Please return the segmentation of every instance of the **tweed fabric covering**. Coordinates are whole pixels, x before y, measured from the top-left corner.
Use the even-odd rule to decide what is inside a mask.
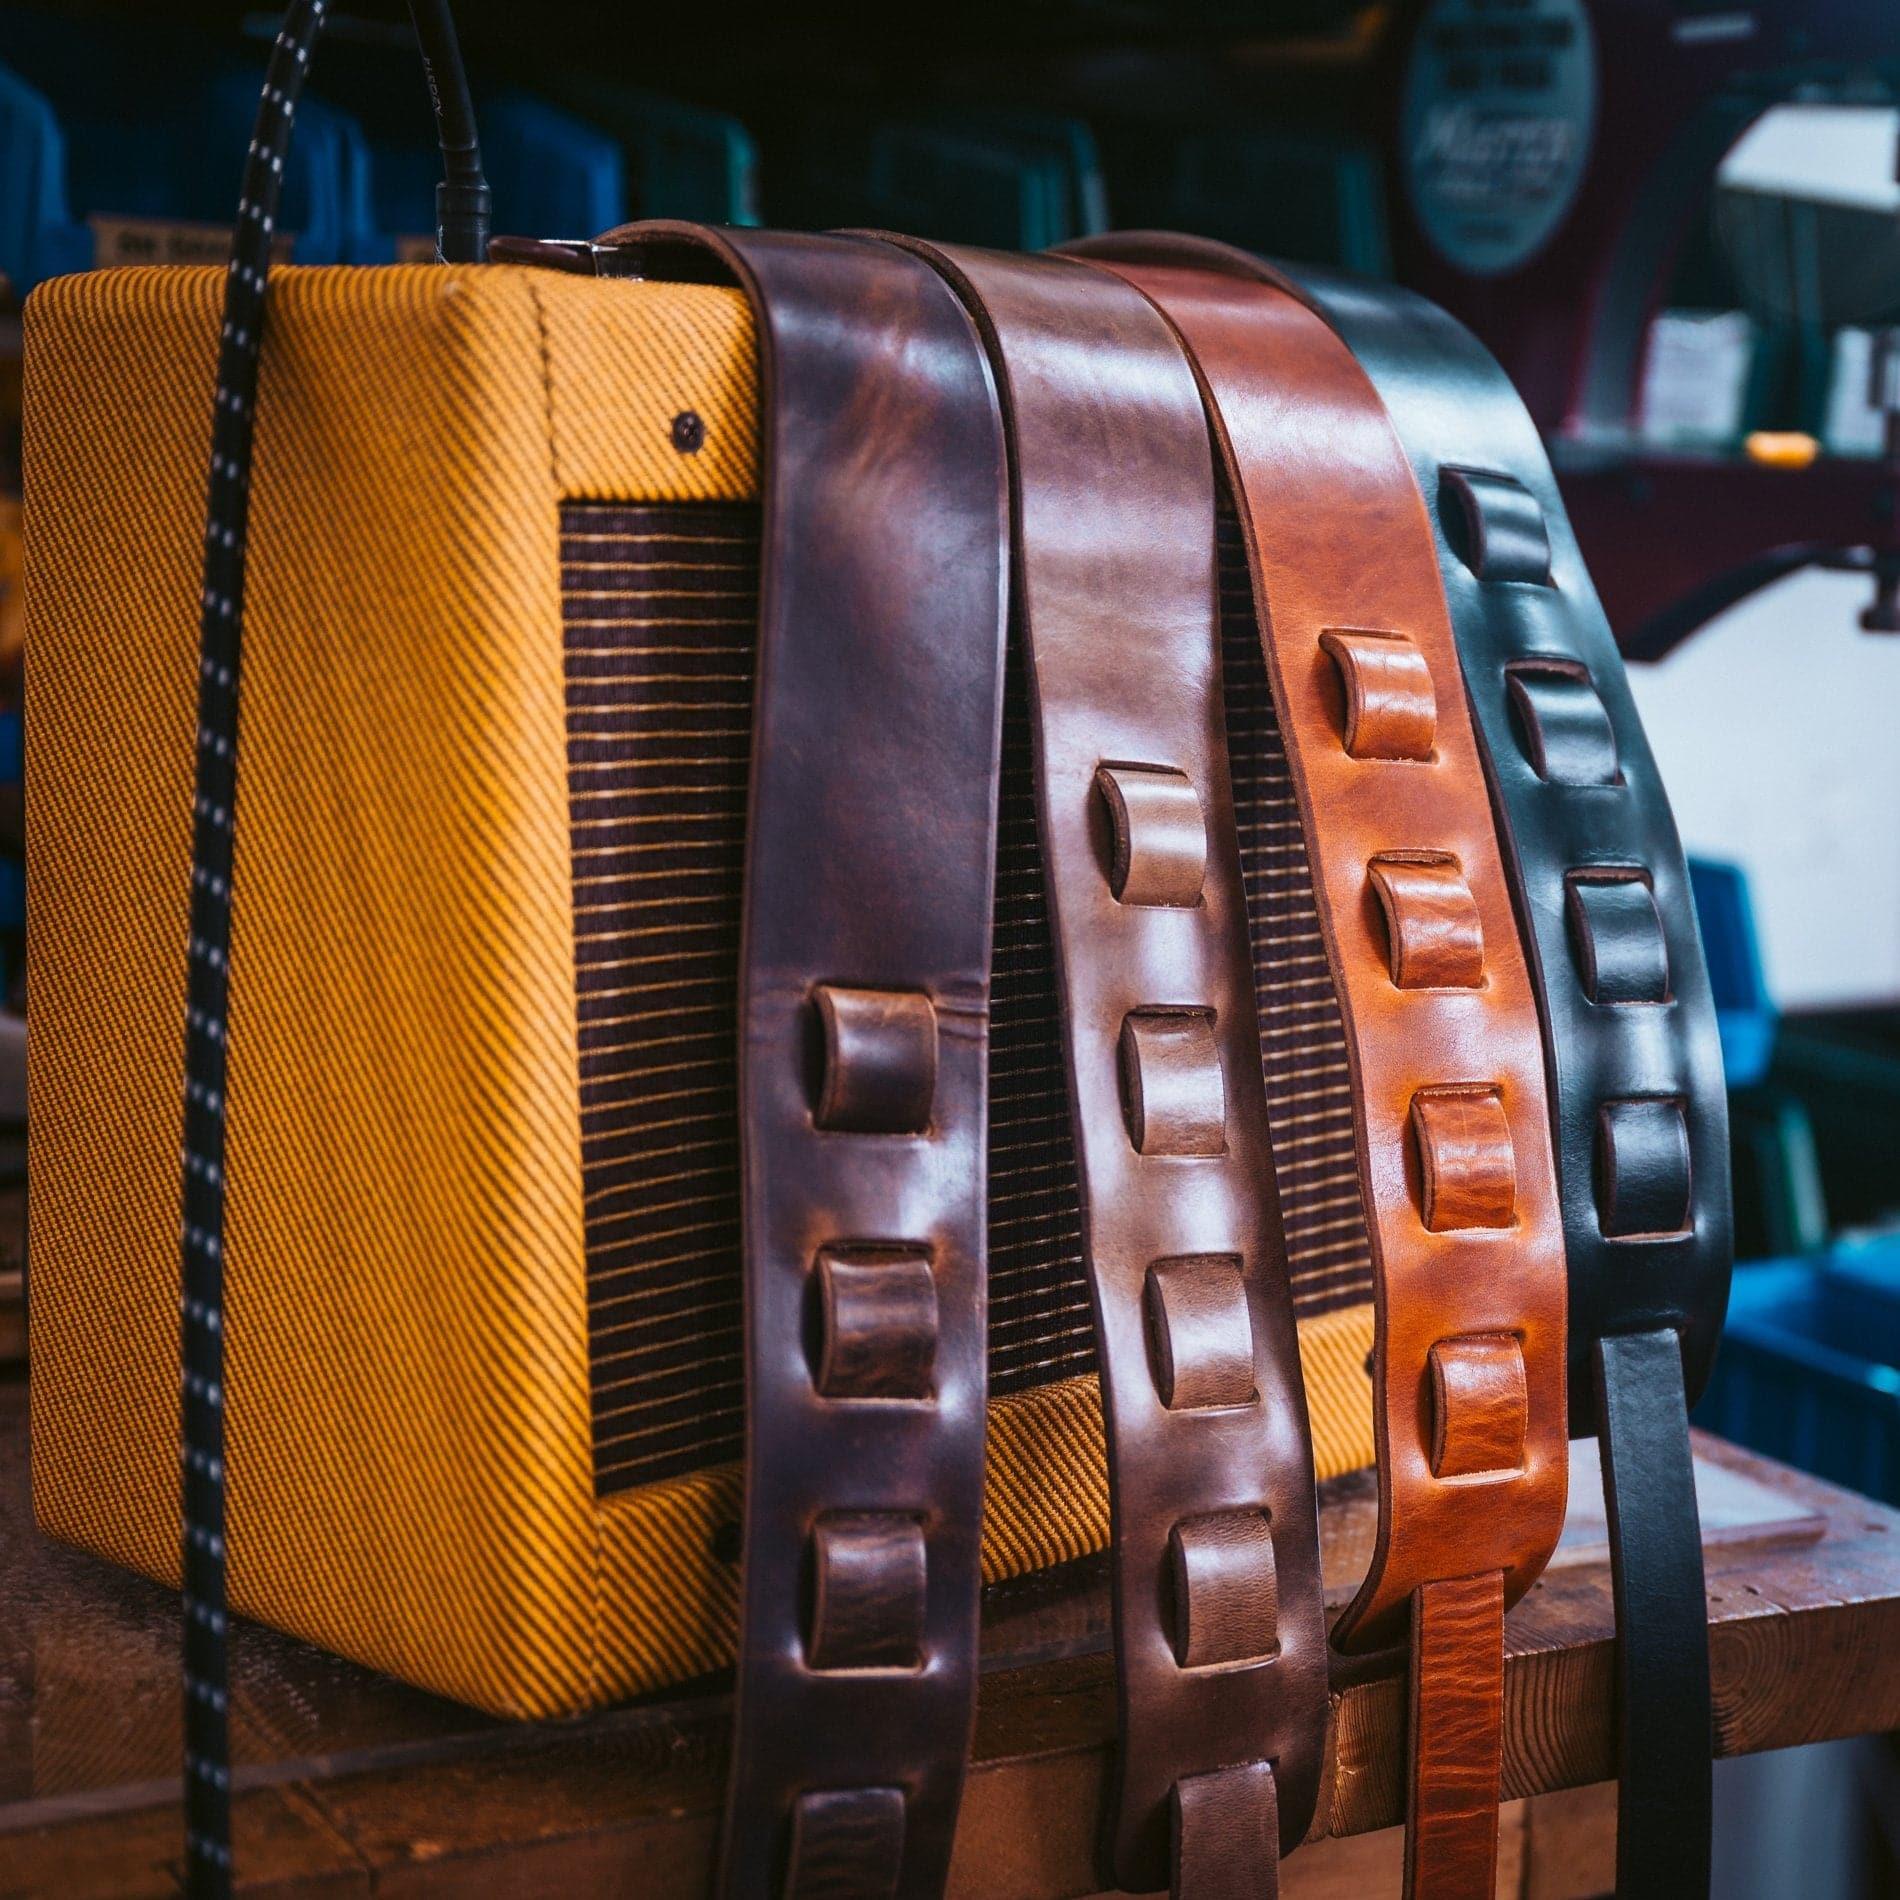
[[[497,1711],[549,1715],[600,1700],[600,1542],[590,1451],[558,550],[559,467],[587,457],[631,339],[670,348],[672,385],[619,416],[623,483],[664,500],[745,490],[753,458],[752,339],[738,298],[715,290],[567,282],[544,272],[414,269],[286,271],[273,285],[255,475],[233,962],[229,1272],[232,1595],[240,1610],[424,1686]],[[33,873],[33,1419],[35,1507],[48,1529],[159,1577],[176,1577],[175,1195],[198,558],[221,271],[155,270],[95,275],[46,287],[31,306],[27,455]],[[690,406],[705,419],[709,462],[672,448],[670,418]]]
[[[736,1467],[716,1464],[600,1497],[594,1464],[560,533],[562,501],[746,502],[755,488],[751,325],[736,293],[509,269],[413,267],[275,273],[253,509],[233,970],[229,1343],[232,1600],[239,1610],[417,1684],[500,1713],[551,1716],[689,1675],[730,1659],[736,1580],[717,1530],[736,1515]],[[35,1509],[48,1531],[161,1579],[176,1580],[176,1167],[199,544],[221,272],[178,268],[99,273],[43,287],[27,310],[32,1088],[33,1416]],[[984,1572],[994,1580],[1102,1546],[1108,1527],[1096,1383],[1036,1360],[1077,1348],[1056,1303],[1015,1335],[1026,1386],[992,1402]],[[1361,1303],[1310,1318],[1301,1339],[1322,1475],[1370,1460]],[[706,426],[696,455],[673,446],[672,418],[690,408]]]

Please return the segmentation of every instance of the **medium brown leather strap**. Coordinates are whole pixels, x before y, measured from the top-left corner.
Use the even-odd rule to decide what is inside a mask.
[[[1006,592],[1005,456],[994,388],[974,327],[932,271],[885,246],[844,239],[636,224],[605,237],[602,266],[657,275],[701,274],[715,262],[748,292],[758,320],[762,387],[763,571],[743,942],[741,1084],[748,1398],[741,1649],[721,1888],[729,1896],[932,1896],[943,1889],[974,1709],[984,1420],[987,1012]]]
[[[1274,699],[1297,789],[1330,963],[1346,1021],[1378,1289],[1375,1418],[1381,1477],[1380,1531],[1370,1574],[1334,1631],[1343,1645],[1366,1649],[1400,1638],[1411,1616],[1415,1650],[1411,1888],[1436,1900],[1490,1895],[1495,1847],[1504,1610],[1539,1573],[1563,1525],[1566,1485],[1563,1253],[1538,1019],[1466,705],[1424,505],[1376,394],[1338,338],[1302,304],[1273,288],[1166,266],[1109,263],[1169,315],[1195,361],[1243,525]]]
[[[1271,1895],[1279,1856],[1302,1838],[1315,1807],[1329,1705],[1312,1460],[1273,1171],[1222,706],[1216,604],[1214,475],[1201,402],[1177,341],[1141,296],[1074,263],[914,246],[948,275],[980,320],[992,350],[1010,427],[1016,511],[1017,607],[1032,687],[1041,839],[1059,965],[1109,1444],[1121,1722],[1120,1781],[1107,1858],[1119,1885],[1145,1891],[1172,1877],[1181,1900]]]

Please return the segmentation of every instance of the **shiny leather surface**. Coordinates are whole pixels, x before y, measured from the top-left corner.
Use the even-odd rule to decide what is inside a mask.
[[[1509,1117],[1500,1090],[1488,1084],[1422,1088],[1411,1099],[1411,1122],[1414,1147],[1419,1165],[1419,1214],[1424,1230],[1433,1233],[1476,1231],[1509,1232],[1517,1222],[1517,1171],[1515,1145]]]
[[[1671,1100],[1636,1098],[1604,1102],[1599,1111],[1598,1201],[1601,1230],[1607,1237],[1623,1239],[1667,1238],[1686,1229],[1692,1189],[1690,1145],[1681,1103]]]
[[[1705,1601],[1684,1410],[1705,1383],[1726,1308],[1732,1247],[1725,1087],[1708,979],[1677,833],[1614,643],[1579,555],[1539,439],[1503,372],[1457,323],[1411,294],[1299,272],[1303,288],[1364,362],[1388,405],[1426,494],[1440,494],[1441,563],[1526,930],[1536,957],[1558,1127],[1570,1290],[1570,1430],[1599,1430],[1611,1503],[1620,1654],[1619,1893],[1692,1900],[1708,1888],[1710,1726]],[[1593,1376],[1600,1353],[1614,1369],[1607,1384]],[[1592,888],[1590,880],[1619,875],[1636,882]]]
[[[1563,1260],[1537,1012],[1514,918],[1422,501],[1375,393],[1338,339],[1303,306],[1279,290],[1166,265],[1107,260],[1106,265],[1143,289],[1172,320],[1197,364],[1246,533],[1267,660],[1300,801],[1333,974],[1346,1012],[1379,1283],[1377,1412],[1382,1488],[1381,1544],[1364,1589],[1334,1631],[1350,1647],[1376,1646],[1402,1636],[1412,1593],[1424,1583],[1499,1568],[1513,1601],[1540,1571],[1563,1525],[1567,1471],[1563,1411]],[[1442,1485],[1431,1472],[1426,1400],[1431,1348],[1441,1339],[1512,1334],[1522,1345],[1528,1401],[1524,1465],[1478,1502],[1468,1484]],[[1459,864],[1479,915],[1485,961],[1482,988],[1408,989],[1396,986],[1368,868],[1395,848],[1447,856]],[[1436,706],[1430,759],[1347,749],[1338,670],[1320,635],[1339,628],[1402,636],[1424,661]],[[1085,247],[1100,258],[1113,239]]]
[[[1504,1607],[1535,1580],[1562,1530],[1566,1489],[1563,1248],[1536,1007],[1514,917],[1422,500],[1378,397],[1338,338],[1304,305],[1278,289],[1158,262],[1122,263],[1108,240],[1087,247],[1166,312],[1194,359],[1246,539],[1263,647],[1299,801],[1331,970],[1345,1016],[1378,1289],[1375,1394],[1381,1500],[1380,1538],[1364,1587],[1333,1629],[1336,1642],[1375,1647],[1414,1621],[1414,1764],[1407,1879],[1436,1900],[1489,1886],[1495,1854]],[[1477,916],[1458,933],[1481,948],[1478,980],[1439,987],[1403,984],[1403,936],[1394,950],[1394,884],[1381,891],[1374,868],[1390,858],[1452,864]],[[1421,1389],[1464,1372],[1473,1336],[1509,1337],[1519,1355],[1520,1405],[1508,1425],[1521,1450],[1509,1465],[1441,1472],[1447,1444]],[[1454,1378],[1456,1445],[1497,1443],[1499,1396],[1480,1348],[1477,1375]],[[1414,947],[1442,942],[1443,917],[1411,890]],[[1396,699],[1410,716],[1368,729],[1367,708]]]
[[[1065,1002],[1077,1144],[1109,1436],[1121,1745],[1109,1864],[1118,1885],[1147,1891],[1175,1874],[1182,1899],[1264,1890],[1273,1828],[1284,1852],[1301,1839],[1314,1811],[1328,1706],[1311,1458],[1267,1135],[1266,1104],[1222,710],[1215,590],[1215,481],[1200,398],[1177,343],[1144,299],[1073,263],[929,248],[986,327],[1010,419],[1016,500],[1018,605],[1037,721],[1040,828]],[[1253,1355],[1251,1403],[1184,1406],[1180,1354],[1189,1326],[1175,1332],[1174,1406],[1158,1382],[1150,1339],[1155,1264],[1231,1259],[1243,1280]],[[1193,788],[1205,821],[1207,856],[1201,902],[1190,908],[1119,901],[1110,880],[1115,847],[1097,776],[1105,764],[1180,774]]]
[[[1713,1737],[1702,1550],[1682,1387],[1682,1356],[1673,1330],[1603,1339],[1596,1348],[1596,1392],[1604,1430],[1603,1466],[1618,1627],[1617,1724],[1622,1776],[1618,1814],[1617,1892],[1621,1900],[1681,1900],[1709,1891]]]
[[[1570,1295],[1570,1427],[1574,1436],[1595,1430],[1593,1342],[1607,1334],[1674,1327],[1682,1336],[1688,1402],[1701,1396],[1725,1312],[1732,1251],[1726,1099],[1711,993],[1675,824],[1611,634],[1579,553],[1540,439],[1503,371],[1457,321],[1415,294],[1306,267],[1271,264],[1228,246],[1161,233],[1126,233],[1093,242],[1127,258],[1171,259],[1278,285],[1308,303],[1349,345],[1377,389],[1434,516],[1443,582],[1538,988],[1555,1103]],[[1686,1103],[1692,1202],[1685,1230],[1661,1240],[1617,1241],[1601,1232],[1596,1190],[1599,1104],[1627,1097],[1674,1097]],[[1649,886],[1665,940],[1670,990],[1666,1007],[1603,1007],[1584,994],[1567,925],[1566,873],[1637,872]],[[1483,507],[1492,557],[1472,539],[1468,510]],[[1524,499],[1536,504],[1544,585]],[[1496,564],[1500,535],[1510,558]]]
[[[1170,1535],[1177,1655],[1183,1669],[1201,1669],[1268,1661],[1278,1654],[1278,1607],[1271,1524],[1263,1512],[1229,1512],[1177,1522]]]
[[[1183,773],[1104,764],[1096,779],[1113,829],[1113,855],[1109,873],[1112,892],[1123,904],[1189,906],[1198,902],[1205,876],[1207,853],[1206,829],[1198,795]]]
[[[1535,775],[1549,785],[1575,787],[1614,787],[1621,782],[1618,747],[1606,706],[1593,681],[1584,674],[1542,664],[1520,664],[1506,669],[1505,680],[1520,750]]]
[[[812,993],[823,1037],[822,1072],[814,1116],[817,1126],[824,1130],[877,1134],[918,1134],[929,1128],[936,1092],[939,1037],[934,1003],[919,991],[873,990],[821,982]]]
[[[868,242],[644,224],[609,233],[595,249],[604,270],[657,275],[716,272],[736,280],[753,301],[761,334],[764,563],[750,801],[741,1011],[741,1087],[748,1394],[741,1651],[722,1882],[728,1895],[933,1896],[943,1887],[973,1714],[985,1393],[984,1277],[987,1001],[1006,587],[1006,471],[996,394],[977,335],[953,296],[917,261]],[[938,1311],[928,1398],[824,1397],[808,1354],[806,1322],[819,1254],[884,1247],[929,1260]],[[894,1363],[915,1363],[908,1321],[891,1336]]]
[[[1129,1139],[1138,1155],[1216,1158],[1226,1150],[1227,1094],[1222,1051],[1213,1011],[1181,1009],[1131,1009],[1121,1025],[1120,1056],[1123,1103]]]
[[[893,1788],[817,1791],[800,1797],[794,1810],[783,1891],[786,1900],[896,1900],[904,1857],[906,1806],[901,1790]]]
[[[927,1399],[932,1396],[940,1315],[936,1280],[928,1257],[919,1253],[889,1257],[880,1251],[858,1258],[825,1248],[817,1255],[816,1272],[821,1327],[817,1387],[826,1399]]]
[[[1174,1410],[1251,1405],[1256,1398],[1254,1345],[1245,1279],[1238,1261],[1231,1257],[1162,1260],[1150,1267],[1146,1284],[1148,1330],[1156,1387],[1163,1404]]]
[[[1551,576],[1551,547],[1543,510],[1529,490],[1513,478],[1453,464],[1443,470],[1443,489],[1451,510],[1444,524],[1469,569],[1483,581],[1549,584]]]
[[[919,1519],[895,1513],[836,1513],[819,1518],[812,1528],[812,1606],[805,1646],[806,1661],[815,1670],[875,1669],[914,1670],[920,1661],[927,1578],[926,1548]]]
[[[1304,268],[1290,272],[1224,246],[1194,245],[1203,266],[1283,285],[1329,321],[1371,374],[1435,512],[1442,572],[1538,986],[1555,1107],[1569,1283],[1570,1431],[1601,1431],[1606,1472],[1622,1466],[1627,1503],[1612,1550],[1625,1656],[1620,1830],[1626,1879],[1651,1859],[1674,1867],[1679,1835],[1697,1843],[1684,1881],[1650,1890],[1692,1897],[1707,1890],[1708,1784],[1698,1765],[1708,1729],[1705,1616],[1699,1548],[1686,1545],[1683,1514],[1644,1509],[1644,1498],[1679,1497],[1692,1485],[1683,1422],[1666,1399],[1600,1421],[1594,1365],[1600,1341],[1661,1333],[1681,1341],[1683,1398],[1692,1405],[1706,1381],[1726,1310],[1732,1250],[1726,1099],[1712,999],[1678,837],[1615,644],[1580,557],[1539,438],[1503,371],[1458,323],[1416,295]],[[1647,888],[1664,943],[1642,947],[1630,993],[1597,997],[1591,949],[1579,950],[1573,896],[1580,881],[1634,876]],[[1642,1138],[1647,1213],[1604,1215],[1604,1145],[1625,1130]],[[1605,1106],[1673,1101],[1681,1122],[1613,1116],[1606,1134]],[[1180,240],[1134,236],[1117,240],[1127,255],[1180,256]],[[1637,1747],[1637,1738],[1681,1732],[1696,1763]],[[1649,1578],[1639,1631],[1625,1576],[1634,1568]],[[1632,899],[1624,926],[1647,928]],[[1667,974],[1663,1001],[1652,998],[1659,966]],[[1631,1644],[1652,1664],[1630,1668]]]
[[[1414,1597],[1410,1673],[1414,1753],[1408,1780],[1406,1900],[1493,1900],[1501,1774],[1501,1729],[1497,1719],[1503,1692],[1503,1597],[1501,1572],[1424,1585]]]
[[[1529,1403],[1522,1354],[1516,1338],[1506,1335],[1440,1341],[1431,1350],[1431,1464],[1434,1475],[1442,1479],[1472,1477],[1522,1468]]]
[[[1414,640],[1401,631],[1376,632],[1324,629],[1319,644],[1337,667],[1343,692],[1343,743],[1350,757],[1429,762],[1436,730],[1436,694],[1429,665]]]
[[[1566,880],[1567,912],[1579,981],[1588,1000],[1598,1005],[1665,1002],[1669,995],[1668,949],[1662,923],[1647,883],[1640,872],[1571,873]]]
[[[1374,859],[1367,870],[1384,912],[1391,979],[1397,988],[1478,988],[1484,980],[1484,948],[1482,920],[1461,867],[1450,857],[1422,858],[1390,854]]]

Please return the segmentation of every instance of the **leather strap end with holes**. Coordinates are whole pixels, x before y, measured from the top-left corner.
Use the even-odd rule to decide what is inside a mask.
[[[1179,1900],[1271,1893],[1279,1854],[1299,1842],[1315,1813],[1329,1695],[1312,1462],[1273,1169],[1222,702],[1215,575],[1215,483],[1202,404],[1177,340],[1145,300],[1112,278],[1069,262],[912,245],[954,284],[985,332],[1004,397],[1015,491],[1017,624],[1033,688],[1040,833],[1065,1013],[1076,1139],[1108,1436],[1120,1721],[1117,1781],[1104,1858],[1114,1883],[1141,1892],[1171,1881]]]
[[[1502,1614],[1541,1571],[1563,1525],[1566,1483],[1564,1255],[1537,1010],[1468,710],[1425,505],[1376,392],[1337,337],[1301,303],[1269,283],[1199,270],[1193,241],[1109,239],[1077,247],[1146,293],[1177,329],[1195,365],[1243,531],[1276,712],[1296,788],[1328,961],[1345,1019],[1377,1287],[1375,1418],[1382,1487],[1378,1539],[1368,1579],[1333,1631],[1349,1648],[1379,1647],[1412,1632],[1428,1675],[1415,1671],[1412,1864],[1419,1893],[1447,1900],[1491,1892],[1502,1711]]]
[[[1006,467],[995,389],[978,336],[954,296],[918,261],[865,241],[636,224],[589,247],[602,274],[727,278],[749,295],[760,332],[764,563],[748,834],[740,1030],[747,1411],[740,1660],[720,1890],[736,1900],[922,1900],[943,1890],[974,1713],[984,1432],[987,996],[1006,599]],[[879,417],[879,456],[864,458],[863,414]]]
[[[1440,565],[1514,886],[1535,963],[1556,1116],[1569,1274],[1571,1431],[1600,1436],[1619,1627],[1618,1891],[1623,1900],[1697,1900],[1709,1883],[1711,1722],[1705,1595],[1686,1414],[1707,1377],[1727,1303],[1732,1248],[1726,1098],[1714,1006],[1679,839],[1618,651],[1581,559],[1541,442],[1506,375],[1462,326],[1414,294],[1301,270],[1286,279],[1336,327],[1377,384],[1434,513]]]

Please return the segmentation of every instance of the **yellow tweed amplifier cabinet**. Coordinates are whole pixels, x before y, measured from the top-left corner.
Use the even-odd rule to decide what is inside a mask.
[[[497,265],[275,272],[252,488],[229,1050],[228,1445],[232,1603],[238,1610],[425,1687],[504,1714],[571,1712],[726,1664],[734,1650],[743,1400],[735,1015],[758,569],[755,339],[739,292]],[[156,1578],[178,1580],[178,1191],[202,540],[222,271],[105,271],[44,286],[26,312],[33,1490],[45,1530]],[[1100,1407],[1021,676],[1012,669],[1006,708],[994,956],[985,1576],[994,1581],[1104,1547],[1109,1522]],[[1236,529],[1222,557],[1229,719],[1276,1149],[1301,1157],[1281,1188],[1319,1475],[1371,1462],[1371,1278],[1338,1004],[1287,971],[1326,966]]]

